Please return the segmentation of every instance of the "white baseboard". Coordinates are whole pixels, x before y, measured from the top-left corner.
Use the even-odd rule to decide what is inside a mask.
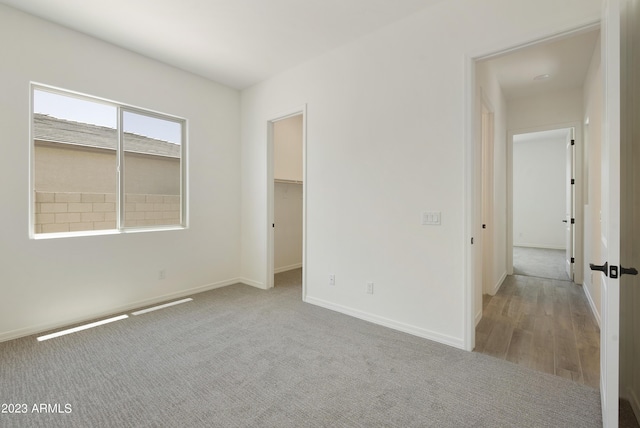
[[[298,263],[292,265],[275,268],[274,271],[275,274],[285,272],[291,270],[297,269],[303,267],[303,265],[302,263]]]
[[[507,277],[507,272],[505,271],[497,282],[493,287],[490,294],[493,296],[494,295],[498,292],[501,286]]]
[[[238,278],[238,282],[254,287],[265,290],[267,289],[266,285],[262,282],[257,281],[246,278]]]
[[[640,420],[640,397],[637,396],[634,391],[629,390],[628,398],[632,408],[636,417],[636,419]]]
[[[584,292],[586,296],[593,315],[596,320],[598,327],[601,328],[601,318],[598,312],[592,297],[589,291],[592,285],[585,275],[582,286]]]
[[[497,282],[492,288],[489,292],[490,295],[493,296],[498,292],[502,284],[507,277],[508,275],[506,271],[505,271]],[[480,321],[481,321],[483,313],[483,309],[482,309],[476,314],[475,319],[475,326],[477,326]]]
[[[481,309],[476,315],[475,318],[475,325],[477,328],[478,323],[481,321],[483,312]]]
[[[441,334],[410,325],[385,318],[358,310],[339,305],[312,297],[306,297],[305,302],[366,321],[423,338],[464,350],[464,341],[461,339]]]
[[[0,342],[6,341],[41,333],[47,331],[62,328],[73,324],[82,323],[104,317],[111,316],[127,312],[146,306],[153,305],[177,298],[180,298],[242,282],[240,278],[233,278],[233,279],[222,281],[193,288],[138,301],[130,304],[115,307],[89,315],[80,317],[70,318],[54,322],[32,326],[6,332],[0,333]]]

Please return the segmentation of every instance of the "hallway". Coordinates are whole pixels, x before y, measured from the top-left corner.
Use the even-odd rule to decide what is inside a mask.
[[[599,388],[600,344],[600,332],[581,286],[568,281],[514,275],[507,278],[495,296],[483,295],[483,317],[476,329],[476,343],[475,352],[479,352],[588,385],[594,388]]]
[[[514,275],[521,275],[560,280],[566,281],[570,280],[566,272],[565,264],[566,250],[561,250],[549,249],[513,246],[513,261]]]

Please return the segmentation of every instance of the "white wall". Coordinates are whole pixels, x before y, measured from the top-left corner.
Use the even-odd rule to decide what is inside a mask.
[[[549,129],[562,128],[565,124],[573,122],[582,123],[583,101],[583,95],[581,86],[576,88],[564,91],[559,91],[549,94],[543,94],[535,96],[519,98],[508,101],[508,129],[516,134],[537,131],[541,128]]]
[[[287,183],[280,183],[276,182],[274,190],[274,220],[275,224],[274,237],[274,272],[277,273],[297,268],[302,267],[302,246],[303,238],[302,234],[303,206],[303,188],[302,184]]]
[[[471,236],[466,231],[465,162],[465,140],[473,130],[465,129],[467,105],[465,100],[467,59],[475,55],[496,51],[597,20],[600,13],[600,0],[484,1],[456,0],[443,2],[248,89],[242,92],[242,274],[260,288],[267,285],[267,178],[266,121],[280,113],[307,103],[307,266],[307,301],[458,347],[470,347],[465,341],[468,313],[465,308],[467,251]],[[422,211],[441,211],[441,226],[420,226]],[[375,283],[373,296],[365,293],[367,280]],[[336,286],[328,286],[328,274],[335,274]]]
[[[584,266],[584,288],[598,322],[600,322],[601,312],[601,277],[600,273],[592,274],[587,263],[602,263],[601,256],[601,227],[600,218],[601,196],[601,148],[603,103],[602,92],[601,48],[599,40],[594,51],[584,87],[584,121],[589,120],[589,124],[585,128],[585,135],[586,149],[584,155],[585,198],[584,203],[585,220],[584,253],[586,262]]]
[[[484,281],[483,287],[478,287],[475,301],[476,307],[476,319],[480,319],[482,312],[482,294],[495,294],[507,274],[507,257],[506,253],[507,241],[507,123],[506,100],[494,72],[488,67],[486,62],[478,62],[476,69],[477,92],[476,97],[476,116],[477,120],[481,118],[482,99],[492,109],[494,121],[493,162],[493,193],[491,203],[493,207],[492,212],[492,217],[483,233],[489,233],[492,240],[492,249],[490,257],[483,256],[483,262],[489,271],[488,279]],[[477,130],[476,145],[482,141],[480,125],[476,124]],[[481,193],[481,180],[476,180],[477,192]],[[476,162],[480,163],[480,147],[478,146]],[[481,214],[479,210],[476,216],[480,224]],[[476,228],[482,227],[477,223]],[[481,281],[479,276],[476,281]],[[476,207],[480,210],[481,206]]]
[[[566,216],[566,137],[553,138],[514,140],[513,146],[513,220],[514,246],[556,249],[566,249],[565,235],[566,224],[562,223]]]
[[[0,121],[1,137],[0,175],[7,204],[0,210],[2,277],[2,296],[0,300],[0,340],[20,336],[54,326],[85,319],[205,287],[213,287],[235,282],[239,276],[240,209],[239,108],[239,92],[0,5],[0,51],[2,55],[2,77],[0,81]],[[189,230],[38,240],[29,240],[29,81],[34,81],[93,95],[187,118],[189,135]],[[160,269],[166,269],[166,279],[158,280]]]
[[[297,115],[292,117],[277,121],[273,124],[274,156],[274,178],[282,180],[303,181],[303,170],[302,166],[303,146],[302,136],[303,130],[303,115]]]

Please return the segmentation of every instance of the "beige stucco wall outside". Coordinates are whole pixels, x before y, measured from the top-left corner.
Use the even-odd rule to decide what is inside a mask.
[[[116,193],[116,156],[114,150],[98,149],[88,147],[36,141],[34,153],[35,181],[35,190],[45,192]],[[161,156],[126,152],[125,157],[125,193],[180,195],[180,159]]]
[[[110,150],[37,141],[34,149],[35,177],[35,218],[34,233],[45,233],[116,229],[116,151]],[[136,153],[125,153],[125,227],[168,225],[180,224],[180,159]]]

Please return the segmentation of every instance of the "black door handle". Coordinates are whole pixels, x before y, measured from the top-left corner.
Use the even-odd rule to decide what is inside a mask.
[[[630,275],[638,275],[638,270],[635,268],[625,268],[621,266],[620,269],[620,274],[623,275],[625,274]]]
[[[567,223],[567,220],[562,220],[563,223]]]
[[[604,273],[606,277],[607,275],[608,277],[608,262],[604,262],[606,263],[603,265],[596,265],[592,263],[589,264],[591,270],[596,271],[600,271]]]

